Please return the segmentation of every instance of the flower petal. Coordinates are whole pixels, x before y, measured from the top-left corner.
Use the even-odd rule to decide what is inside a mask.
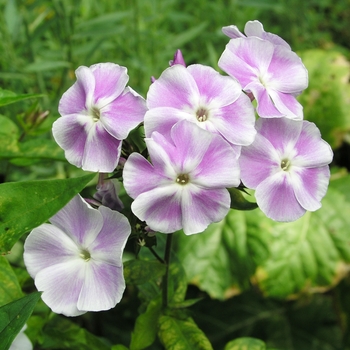
[[[326,194],[329,182],[330,174],[329,167],[327,166],[316,168],[299,168],[293,167],[291,174],[292,183],[295,195],[298,201],[303,208],[310,211],[315,211],[321,207],[321,200],[324,196]]]
[[[227,36],[233,39],[243,37],[245,37],[245,35],[239,31],[238,27],[234,25],[232,25],[228,26],[222,27],[222,32]]]
[[[237,156],[231,146],[224,139],[217,135],[213,135],[212,141],[200,163],[191,174],[193,177],[192,183],[204,188],[224,188],[235,187],[240,184],[240,169]]]
[[[321,135],[319,130],[315,124],[307,121],[303,121],[300,136],[295,146],[298,153],[295,158],[295,164],[299,166],[310,167],[318,167],[330,164],[333,158],[333,153],[331,148],[329,144],[321,139]]]
[[[300,57],[296,53],[285,47],[281,46],[275,46],[274,52],[268,70],[269,75],[268,82],[268,86],[274,90],[289,94],[299,93],[307,88],[308,84],[308,72],[302,62]]]
[[[273,146],[277,150],[282,157],[291,150],[294,149],[296,143],[300,135],[302,129],[303,123],[300,121],[292,120],[285,118],[279,118],[277,119],[260,119],[256,122],[256,126],[258,133],[265,137]]]
[[[93,104],[103,107],[111,102],[121,95],[129,79],[126,68],[113,63],[99,63],[89,67],[94,77],[95,81],[95,87],[93,97]]]
[[[105,129],[114,137],[120,140],[126,139],[130,131],[143,121],[147,109],[145,101],[142,97],[133,93],[130,88],[127,87],[122,94],[113,101],[111,101],[108,105],[101,109],[101,121]]]
[[[269,42],[256,37],[231,39],[221,57],[220,57],[218,65],[227,73],[238,80],[241,84],[244,90],[246,89],[246,85],[253,81],[259,81],[258,77],[265,75],[271,62],[273,55],[275,46]]]
[[[214,122],[217,132],[223,136],[229,142],[234,145],[246,146],[252,143],[256,134],[256,131],[254,127],[255,121],[255,117],[253,105],[252,105],[248,96],[243,93],[234,103],[224,107],[219,108],[218,110],[212,111],[215,117]]]
[[[202,189],[199,187],[192,185],[187,185],[182,192],[181,204],[182,216],[183,214],[182,222],[183,230],[186,235],[189,235],[202,232],[206,229],[209,224],[220,221],[225,217],[229,210],[230,206],[230,197],[228,192],[225,188],[217,189]]]
[[[256,108],[258,115],[262,118],[279,118],[283,117],[283,113],[278,110],[274,104],[266,88],[259,82],[252,82],[246,86],[245,91],[253,93],[254,96],[257,102],[257,108]]]
[[[68,316],[77,316],[86,312],[77,309],[77,303],[81,289],[83,285],[85,276],[85,269],[89,263],[78,257],[75,260],[71,259],[63,263],[52,265],[38,272],[35,278],[35,284],[38,290],[39,291],[43,291],[42,298],[45,303],[56,313]]]
[[[184,173],[188,173],[195,169],[202,160],[211,144],[214,137],[214,135],[204,130],[193,123],[185,120],[183,120],[174,125],[171,131],[171,136],[176,147],[175,152],[171,156],[173,163],[176,167],[177,174]]]
[[[91,70],[87,67],[81,65],[75,72],[77,77],[77,81],[63,94],[58,107],[59,112],[62,116],[74,114],[79,114],[85,110],[92,104],[93,94],[95,87],[95,80]]]
[[[132,204],[131,207],[133,212],[140,220],[145,221],[152,230],[164,233],[172,233],[182,228],[181,195],[182,191],[185,187],[174,182],[173,184],[156,188],[150,191],[145,192],[139,195]]]
[[[132,198],[136,198],[140,194],[151,190],[166,183],[170,180],[161,174],[157,173],[153,167],[144,157],[137,153],[132,153],[127,160],[125,164],[123,172],[124,186],[127,192]]]
[[[87,138],[87,130],[89,130],[93,124],[93,120],[85,115],[77,114],[71,114],[73,115],[68,115],[58,118],[53,124],[52,130],[53,136],[58,145],[65,151],[65,156],[70,163],[78,167],[82,166],[84,151]]]
[[[87,247],[94,261],[103,262],[113,266],[122,267],[122,254],[128,238],[131,232],[131,227],[126,217],[120,213],[103,206],[100,206],[98,210],[101,214],[103,218],[103,227],[94,241]]]
[[[97,122],[92,125],[89,131],[85,146],[83,159],[82,164],[82,169],[86,171],[99,172],[104,172],[106,173],[113,172],[117,165],[120,157],[121,151],[122,141],[115,138],[108,133],[104,128],[101,122]]]
[[[270,90],[268,90],[270,96],[276,108],[284,117],[296,120],[302,120],[303,118],[303,108],[302,106],[293,95],[274,91]]]
[[[193,103],[198,104],[198,88],[193,78],[184,66],[180,65],[174,65],[174,66],[167,68],[161,75],[150,87],[147,96],[147,105],[149,109],[159,107],[171,107],[179,109],[184,109],[188,108],[192,109]]]
[[[145,115],[144,121],[145,133],[146,137],[151,137],[151,135],[155,130],[161,134],[166,138],[170,138],[170,133],[171,129],[178,121],[183,120],[188,120],[195,119],[193,115],[178,109],[171,107],[161,107],[148,110]]]
[[[289,49],[291,49],[288,43],[280,37],[279,36],[272,33],[266,32],[265,31],[262,24],[259,21],[255,20],[253,21],[249,21],[246,23],[244,31],[247,36],[255,36],[268,41],[276,45],[281,45]]]
[[[215,108],[227,106],[235,102],[242,93],[242,89],[239,83],[231,77],[222,75],[211,67],[199,64],[195,64],[187,67],[188,72],[192,75],[197,85],[199,91],[200,99],[198,107],[206,106],[209,108]]]
[[[280,170],[280,159],[278,154],[272,144],[266,138],[259,134],[257,134],[254,141],[250,146],[242,147],[241,155],[239,159],[239,162],[241,170],[241,179],[245,186],[254,189],[269,176]]]
[[[26,240],[24,246],[24,261],[29,274],[34,278],[40,270],[44,269],[47,267],[74,259],[79,256],[79,250],[73,239],[66,233],[53,225],[47,224],[43,224],[31,231]]]
[[[298,220],[306,211],[299,203],[294,193],[292,179],[286,172],[281,171],[267,178],[257,186],[255,196],[259,207],[264,212],[266,216],[276,221],[286,222]]]
[[[125,283],[123,275],[123,266],[119,267],[95,261],[89,261],[85,272],[84,281],[77,303],[77,309],[84,312],[89,311],[95,311],[108,310],[112,308],[121,300],[125,287]]]
[[[157,132],[152,133],[152,138],[146,138],[145,140],[150,157],[154,168],[157,173],[165,178],[169,180],[175,180],[176,176],[176,171],[173,167],[179,168],[179,165],[176,163],[177,159],[176,146],[168,139],[167,139],[162,135]]]
[[[69,236],[75,242],[80,246],[84,246],[85,247],[95,240],[103,225],[103,219],[101,214],[86,203],[80,195],[76,195],[72,200],[50,219],[51,223],[59,228]]]

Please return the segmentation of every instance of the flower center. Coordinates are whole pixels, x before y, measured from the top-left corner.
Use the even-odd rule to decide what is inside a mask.
[[[208,114],[209,114],[208,110],[202,107],[201,107],[197,110],[196,115],[196,117],[199,122],[203,122],[207,120],[208,118]]]
[[[99,121],[100,117],[100,111],[97,107],[93,106],[90,111],[90,112],[92,116],[93,121],[95,122]]]
[[[179,185],[184,185],[188,183],[190,179],[188,174],[179,174],[176,179],[176,183],[181,184]]]
[[[284,159],[282,160],[280,165],[282,170],[284,171],[288,171],[290,169],[291,165],[291,163],[289,159]]]
[[[84,260],[86,261],[86,262],[90,260],[91,256],[90,252],[88,250],[84,249],[83,248],[80,252],[79,256]]]

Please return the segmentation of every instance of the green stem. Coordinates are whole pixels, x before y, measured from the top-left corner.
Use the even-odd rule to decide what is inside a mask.
[[[163,286],[162,293],[163,298],[162,303],[164,309],[168,306],[168,289],[169,269],[171,252],[171,248],[172,242],[173,233],[171,233],[167,235],[166,245],[165,249],[164,262],[166,267],[166,271],[164,277],[163,276],[163,281],[162,288]]]
[[[163,264],[165,263],[164,261],[152,247],[148,247],[148,248],[151,252],[157,259],[157,260]]]

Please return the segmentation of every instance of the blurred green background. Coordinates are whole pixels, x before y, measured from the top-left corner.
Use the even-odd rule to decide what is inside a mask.
[[[338,45],[348,55],[347,49],[350,49],[350,0],[272,0],[218,0],[214,1],[160,0],[116,0],[112,1],[102,0],[51,0],[0,0],[0,86],[18,92],[41,92],[47,95],[44,106],[54,110],[56,104],[61,95],[74,81],[74,70],[80,65],[89,65],[99,62],[115,62],[128,68],[130,77],[130,85],[144,96],[147,91],[150,75],[158,76],[166,68],[176,49],[181,49],[187,63],[201,63],[217,67],[217,62],[228,40],[221,32],[221,27],[235,23],[243,32],[244,24],[249,20],[259,19],[263,24],[266,30],[280,35],[291,44],[294,51],[298,51],[313,48],[323,48],[328,49]]]

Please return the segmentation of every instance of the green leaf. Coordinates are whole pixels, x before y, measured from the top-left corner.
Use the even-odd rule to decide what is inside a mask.
[[[23,162],[27,162],[33,159],[48,160],[52,160],[65,161],[64,151],[52,140],[36,138],[25,142],[14,144],[9,150],[8,146],[7,149],[0,149],[0,158],[5,159],[16,159],[17,163],[20,157]]]
[[[4,350],[8,348],[11,344],[13,340],[20,331],[25,324],[27,320],[31,314],[37,302],[40,298],[41,293],[35,292],[24,297],[20,299],[5,305],[0,308],[0,350]]]
[[[22,291],[18,281],[17,277],[6,258],[0,255],[0,305],[6,304],[14,300],[22,297]]]
[[[236,188],[229,188],[228,190],[230,194],[231,201],[230,205],[231,209],[242,210],[252,210],[257,208],[258,206],[256,203],[247,201],[240,190]]]
[[[198,327],[195,323],[192,318],[188,317],[184,319],[180,319],[166,315],[162,315],[159,319],[159,328],[158,335],[160,340],[164,346],[168,350],[175,350],[179,349],[186,350],[209,350],[213,349],[209,341],[204,334]]]
[[[19,137],[19,131],[17,125],[8,118],[4,116],[0,115],[0,158],[3,158],[3,156],[9,153],[15,153],[19,152],[19,146],[17,141]]]
[[[130,349],[125,346],[121,344],[117,344],[117,345],[112,346],[111,350],[128,350]]]
[[[177,262],[172,262],[169,267],[168,295],[169,302],[175,304],[183,302],[185,298],[187,289],[187,279],[185,271],[181,263]]]
[[[170,303],[169,306],[169,308],[174,309],[180,309],[187,308],[193,305],[202,300],[204,299],[202,298],[198,298],[194,299],[188,299],[181,302],[174,303]]]
[[[257,265],[266,259],[269,253],[268,243],[269,239],[269,234],[265,231],[257,228],[257,223],[248,221],[245,212],[240,211],[230,210],[227,216],[221,222],[212,224],[202,233],[196,235],[186,236],[182,234],[175,236],[176,238],[178,256],[184,267],[189,282],[196,285],[201,289],[205,291],[213,298],[224,299],[240,293],[244,289],[249,288],[250,284],[250,278],[254,273]],[[254,217],[255,212],[251,212]]]
[[[258,339],[249,337],[241,337],[243,338],[238,338],[226,344],[224,350],[266,350],[266,346],[264,342]]]
[[[110,350],[110,346],[108,346],[100,339],[83,328],[69,320],[60,316],[56,315],[45,325],[43,332],[43,337],[41,347],[43,349],[54,349],[61,350],[65,349],[84,350]]]
[[[76,194],[80,192],[90,180],[92,180],[95,174],[90,174],[77,178],[53,180],[30,181],[0,184],[0,253],[7,253],[18,239],[25,233],[45,222],[50,218],[73,198]]]
[[[133,260],[129,260],[124,263],[124,277],[127,284],[135,284],[137,285],[146,283],[152,280],[157,280],[161,278],[165,273],[165,265],[156,260],[150,260],[152,261],[145,260],[135,259]]]
[[[323,138],[334,148],[340,146],[344,138],[345,133],[350,129],[350,119],[349,114],[350,102],[349,98],[350,88],[348,76],[349,74],[350,65],[345,56],[336,51],[327,51],[319,49],[313,49],[301,53],[301,57],[309,73],[309,87],[300,95],[299,100],[303,106],[305,119],[316,123],[321,132]]]
[[[336,284],[348,273],[350,260],[350,239],[349,235],[350,219],[350,203],[345,200],[345,195],[333,189],[331,184],[327,194],[323,200],[321,209],[313,213],[308,212],[297,221],[289,223],[278,223],[268,219],[259,211],[255,214],[255,220],[259,222],[259,226],[271,235],[271,256],[259,268],[255,276],[255,281],[266,296],[286,298],[293,298],[302,293],[324,292]],[[348,177],[348,185],[350,181]]]
[[[6,90],[4,90],[0,88],[0,106],[2,106],[10,104],[28,99],[37,98],[44,96],[43,94],[15,94],[14,92]]]
[[[156,298],[158,299],[153,300],[148,304],[146,312],[138,316],[136,320],[134,331],[132,332],[131,339],[130,350],[140,350],[152,345],[156,338],[157,332],[157,328],[156,326],[161,313],[161,298]]]

